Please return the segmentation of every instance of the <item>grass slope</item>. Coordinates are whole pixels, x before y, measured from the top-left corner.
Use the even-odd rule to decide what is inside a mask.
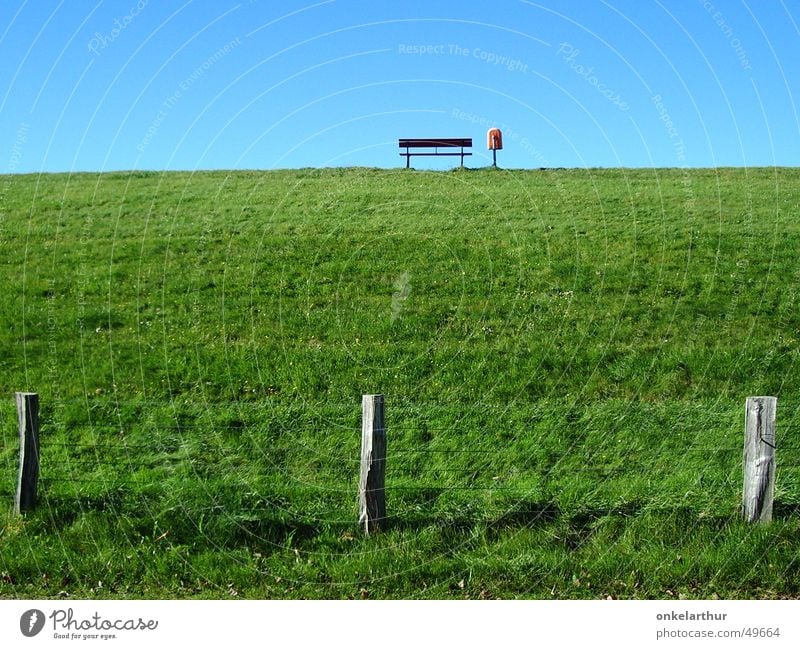
[[[458,171],[442,173],[367,169],[308,169],[270,172],[135,173],[11,176],[0,178],[0,321],[0,415],[4,423],[0,454],[0,596],[11,597],[388,597],[795,597],[800,590],[799,551],[798,310],[800,172],[794,169]],[[743,404],[754,393],[779,396],[776,520],[765,528],[739,523]],[[354,524],[361,393],[382,392],[387,397],[389,528],[365,539]],[[22,520],[10,515],[17,447],[12,392],[39,391],[42,404],[42,506]]]

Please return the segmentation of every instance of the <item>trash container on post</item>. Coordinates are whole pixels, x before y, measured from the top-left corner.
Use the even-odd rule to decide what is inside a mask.
[[[502,141],[502,131],[498,128],[490,128],[487,133],[487,148],[493,151],[493,166],[496,167],[496,151],[503,148]]]

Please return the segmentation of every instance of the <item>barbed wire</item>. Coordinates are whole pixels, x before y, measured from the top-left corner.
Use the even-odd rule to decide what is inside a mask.
[[[80,443],[48,441],[40,441],[41,453],[50,448],[63,448],[75,451],[88,450],[139,451],[149,453],[184,453],[197,452],[183,446],[171,447],[155,444],[133,444],[125,442],[112,443],[108,442]],[[743,453],[744,446],[690,446],[660,446],[652,449],[630,448],[626,453],[620,453],[622,449],[612,446],[594,448],[595,455],[614,452],[619,457],[627,457],[639,454],[672,452],[689,453]],[[389,443],[388,448],[392,455],[429,454],[450,454],[507,455],[512,452],[520,453],[525,449],[517,449],[511,444],[505,448],[477,448],[473,447],[433,448],[426,446],[393,448]],[[294,445],[273,445],[260,448],[260,452],[307,450],[311,448],[300,439]],[[226,448],[223,444],[205,447],[204,451],[212,448],[218,450],[243,451],[248,449],[242,446]],[[779,443],[774,446],[779,451],[800,451],[800,445],[783,445]],[[531,453],[548,451],[547,446],[530,450]],[[200,441],[201,446],[208,443]],[[577,443],[573,447],[581,448]]]
[[[550,481],[552,474],[545,475],[505,476],[494,477],[495,483],[490,485],[466,484],[433,484],[413,482],[389,483],[384,487],[384,491],[401,490],[418,490],[441,491],[459,490],[476,491],[507,491],[530,492],[541,488],[541,484],[529,485],[508,485],[508,481],[516,481],[536,478],[557,483],[564,480],[560,477]],[[112,476],[95,478],[63,474],[47,474],[39,478],[40,482],[77,483],[86,483],[121,486],[158,486],[158,481],[135,479],[128,477]],[[283,485],[282,490],[294,491],[301,490],[317,493],[348,491],[355,489],[355,480],[342,480],[335,484],[327,480],[325,485],[309,485],[307,481],[296,478],[296,484]],[[707,479],[707,484],[720,483],[735,485],[731,476],[717,475],[715,480]],[[448,475],[475,475],[475,471],[451,471],[445,470],[437,473]],[[582,473],[601,472],[591,468],[585,468],[581,471],[571,471],[571,473]],[[252,487],[257,485],[257,481],[248,481],[247,485]],[[276,490],[275,486],[269,486],[265,491]],[[284,479],[290,476],[282,475]],[[617,477],[624,477],[623,473]]]
[[[127,405],[159,405],[190,404],[194,406],[203,405],[238,405],[242,403],[269,406],[273,401],[287,403],[295,406],[312,407],[329,406],[344,407],[357,407],[361,405],[362,394],[355,395],[351,398],[315,400],[306,398],[301,394],[292,395],[270,394],[256,395],[266,400],[257,402],[244,398],[204,399],[201,395],[183,396],[166,395],[155,397],[120,396],[112,389],[99,394],[91,392],[83,396],[65,397],[55,397],[52,402],[56,404],[81,403],[109,403]],[[524,406],[530,408],[542,409],[541,403],[547,404],[564,399],[542,399],[536,402],[521,398],[510,398],[502,403],[495,401],[454,401],[450,402],[413,400],[406,397],[391,398],[386,396],[386,402],[393,406],[435,408],[440,409],[460,409],[468,407],[478,408],[491,407],[503,408]],[[712,407],[711,403],[719,403],[720,399],[702,399],[685,403],[688,408],[710,412],[728,411],[732,408],[741,408],[744,402],[738,400]],[[271,385],[262,383],[261,385],[249,385],[250,389],[270,390],[276,387]]]

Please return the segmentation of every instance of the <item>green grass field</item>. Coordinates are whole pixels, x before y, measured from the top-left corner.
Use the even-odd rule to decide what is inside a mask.
[[[800,328],[800,171],[794,169],[455,171],[307,169],[269,172],[123,173],[0,177],[0,422],[0,596],[106,598],[774,598],[800,595],[800,470],[798,339]],[[774,522],[750,527],[740,521],[744,398],[760,394],[778,396],[778,464]],[[362,393],[386,394],[388,528],[366,539],[355,522]],[[17,436],[13,392],[38,391],[42,404],[42,465],[39,508],[22,519],[11,515],[17,468]]]

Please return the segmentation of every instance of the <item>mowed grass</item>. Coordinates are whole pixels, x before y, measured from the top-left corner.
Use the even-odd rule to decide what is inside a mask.
[[[800,593],[800,439],[797,422],[800,252],[800,171],[792,169],[626,170],[461,170],[450,172],[359,169],[307,169],[269,172],[126,173],[0,177],[0,395],[0,496],[0,597],[505,598],[728,598],[795,597]],[[740,523],[744,399],[758,394],[778,395],[778,471],[774,522],[766,527]],[[356,523],[361,394],[387,395],[387,529],[366,539]],[[39,508],[22,519],[11,515],[18,446],[13,391],[37,391],[42,403],[42,477]]]

